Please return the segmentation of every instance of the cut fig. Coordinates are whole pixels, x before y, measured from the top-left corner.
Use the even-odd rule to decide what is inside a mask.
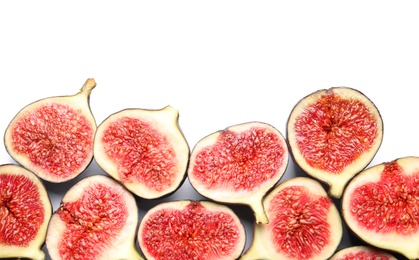
[[[381,145],[383,136],[383,124],[381,116],[377,108],[372,101],[359,91],[351,88],[343,87],[334,87],[334,88],[319,90],[310,94],[299,101],[293,109],[287,123],[287,140],[292,157],[302,170],[312,177],[329,185],[329,194],[335,198],[340,198],[347,182],[356,174],[362,170],[372,161]]]
[[[68,259],[143,259],[136,249],[135,244],[135,239],[138,220],[138,210],[134,196],[119,183],[109,177],[102,175],[92,175],[81,180],[68,190],[62,199],[60,206],[53,214],[47,230],[46,245],[49,254],[53,260]]]
[[[195,201],[184,200],[161,203],[149,210],[143,218],[140,224],[138,234],[138,243],[147,260],[174,260],[183,259],[218,260],[237,259],[244,249],[246,237],[245,230],[237,215],[227,206],[207,201]]]
[[[394,256],[387,252],[373,247],[367,246],[352,246],[340,250],[333,255],[329,260],[398,260]]]
[[[0,165],[0,258],[16,258],[45,259],[45,254],[42,250],[45,240],[48,223],[51,217],[52,211],[52,206],[45,187],[39,178],[34,174],[28,170],[20,166],[11,164]]]
[[[99,166],[107,173],[115,179],[119,181],[129,190],[140,197],[148,199],[153,199],[169,195],[178,189],[186,178],[186,173],[189,157],[189,147],[184,136],[181,131],[178,122],[179,112],[170,106],[158,110],[132,109],[125,109],[111,115],[102,122],[98,127],[94,142],[94,156]]]
[[[188,175],[189,180],[194,189],[203,196],[219,202],[249,205],[252,209],[257,223],[268,223],[262,204],[262,198],[278,182],[285,172],[288,164],[288,149],[283,135],[272,126],[261,122],[249,122],[228,127],[228,128],[211,134],[198,141],[191,154]]]
[[[96,85],[94,79],[88,78],[78,94],[67,96],[51,97],[39,100],[26,106],[16,114],[5,131],[4,142],[7,150],[11,157],[17,162],[34,173],[42,179],[55,183],[68,181],[76,177],[87,168],[93,158],[93,140],[96,128],[95,120],[90,109],[89,102],[90,93]]]
[[[380,164],[371,167],[359,173],[349,182],[342,196],[342,214],[349,228],[358,236],[367,243],[380,248],[397,252],[405,256],[410,259],[419,259],[419,157],[405,157],[393,161]]]
[[[336,207],[320,183],[313,179],[306,177],[296,177],[281,183],[268,193],[263,202],[269,221],[268,225],[255,223],[253,241],[240,260],[266,259],[292,259],[296,260],[303,259],[317,259],[321,260],[328,259],[336,250],[341,240],[343,231],[340,215]]]

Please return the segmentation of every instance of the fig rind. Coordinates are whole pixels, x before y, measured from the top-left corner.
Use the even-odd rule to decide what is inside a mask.
[[[188,170],[188,178],[193,188],[203,196],[215,201],[223,203],[242,204],[250,206],[254,213],[255,221],[259,223],[267,223],[268,221],[262,205],[262,199],[268,191],[272,189],[281,178],[287,169],[289,158],[287,145],[284,137],[277,129],[266,123],[254,121],[231,126],[225,129],[213,133],[201,139],[192,150]]]
[[[133,259],[142,260],[142,257],[135,247],[135,240],[136,230],[138,223],[138,209],[134,196],[119,183],[111,178],[103,175],[92,175],[82,179],[69,189],[63,197],[60,206],[53,214],[47,229],[46,246],[48,252],[52,259],[66,259],[65,254],[69,254],[76,259]],[[78,252],[84,256],[77,256]]]
[[[43,219],[41,223],[32,223],[31,226],[37,225],[37,230],[35,234],[29,234],[34,237],[24,245],[16,245],[8,244],[0,238],[0,258],[28,258],[36,260],[40,260],[45,259],[45,253],[41,250],[45,242],[47,227],[52,214],[52,207],[50,199],[45,187],[41,180],[34,174],[28,170],[18,165],[10,164],[5,164],[0,166],[0,176],[7,176],[22,177],[31,183],[24,182],[16,183],[3,181],[2,185],[16,185],[15,189],[19,189],[19,193],[10,194],[6,194],[6,189],[1,189],[0,202],[0,219],[2,219],[0,226],[0,236],[3,236],[7,229],[13,225],[7,221],[9,209],[7,209],[7,203],[13,203],[18,208],[20,204],[24,207],[31,207],[34,205],[25,205],[28,203],[34,203],[39,202],[38,209],[32,209],[32,212],[28,214],[38,214],[41,206],[42,210]],[[31,189],[28,193],[31,198],[14,198],[26,189]],[[21,216],[22,221],[29,225],[30,218],[29,215]],[[36,191],[32,189],[32,184],[36,187]],[[38,194],[31,194],[34,192]],[[22,187],[25,183],[27,184]]]
[[[383,137],[383,123],[381,115],[378,109],[372,101],[360,91],[347,87],[331,87],[333,88],[318,90],[308,95],[299,101],[292,110],[288,119],[286,136],[291,155],[296,164],[305,172],[312,177],[327,184],[329,188],[329,194],[335,198],[340,198],[347,182],[356,174],[365,168],[372,161],[381,145]],[[331,164],[330,169],[324,169],[326,162]],[[304,141],[304,135],[311,134]],[[311,163],[306,159],[311,155]],[[304,122],[299,126],[296,122]],[[347,154],[340,154],[347,151]],[[302,153],[302,149],[307,150]],[[312,150],[316,152],[311,154]]]
[[[419,157],[411,156],[396,159],[392,161],[375,165],[364,170],[355,176],[348,184],[342,196],[342,214],[345,221],[352,232],[368,244],[380,248],[400,253],[410,259],[419,259],[419,226],[418,222],[419,210],[419,189],[417,188],[419,184]],[[368,219],[367,223],[362,220]]]
[[[12,158],[21,165],[33,172],[39,177],[44,180],[55,183],[65,182],[75,178],[83,172],[93,160],[93,140],[96,128],[96,122],[90,109],[89,100],[92,89],[97,85],[93,78],[88,78],[79,92],[73,95],[65,96],[57,96],[44,98],[27,105],[18,112],[10,122],[5,132],[4,139],[4,143],[7,151]],[[53,110],[53,114],[47,116],[55,118],[41,117],[36,113],[44,109],[47,111]],[[76,127],[73,121],[79,121],[75,124],[82,124],[83,129],[67,129]],[[71,118],[65,119],[60,113],[71,113]],[[26,128],[24,130],[15,130],[17,126]],[[82,138],[83,142],[75,142],[76,138]],[[18,147],[16,142],[22,142],[23,140],[24,144]],[[61,129],[62,125],[66,129]],[[61,110],[67,110],[63,112]]]
[[[102,122],[98,127],[94,141],[93,151],[96,162],[109,175],[121,183],[129,190],[141,198],[154,199],[167,196],[175,192],[185,180],[190,150],[187,142],[178,124],[179,112],[170,105],[158,110],[148,110],[135,108],[122,110],[111,115]],[[113,140],[104,141],[114,128],[125,134],[134,136],[126,136],[116,133]],[[117,126],[120,120],[129,120],[138,124],[134,126],[128,125]],[[111,142],[119,143],[115,145]]]
[[[338,246],[341,240],[343,232],[342,223],[338,210],[320,183],[313,179],[305,177],[296,177],[278,184],[272,191],[270,191],[263,200],[263,204],[269,219],[269,224],[261,224],[255,223],[254,228],[253,241],[240,260],[266,259],[326,259],[334,253]],[[279,199],[281,205],[277,205]]]

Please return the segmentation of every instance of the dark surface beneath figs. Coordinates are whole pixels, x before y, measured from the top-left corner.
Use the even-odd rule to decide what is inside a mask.
[[[176,191],[170,195],[162,198],[152,200],[144,199],[135,196],[138,208],[139,216],[139,222],[143,218],[144,214],[150,209],[160,203],[165,202],[179,200],[209,200],[197,193],[186,179],[181,187]],[[50,196],[54,211],[58,208],[63,194],[81,179],[87,176],[98,174],[107,175],[96,163],[94,159],[87,169],[78,177],[66,183],[54,183],[44,182],[47,190]],[[249,247],[253,238],[253,228],[254,218],[253,213],[248,206],[236,204],[225,204],[228,206],[239,216],[246,231],[246,243],[244,251]],[[367,245],[350,231],[342,219],[343,229],[343,236],[340,244],[337,250],[356,245]],[[280,183],[288,179],[300,176],[306,177],[309,175],[305,174],[290,158],[290,162],[284,175],[279,182]],[[339,211],[341,207],[340,203],[341,199],[332,199]],[[407,258],[395,253],[391,253],[398,259],[403,260]],[[328,191],[328,187],[322,183],[323,187]],[[136,245],[139,252],[142,253],[137,244]],[[42,249],[47,253],[45,246]],[[47,255],[47,260],[52,259]]]

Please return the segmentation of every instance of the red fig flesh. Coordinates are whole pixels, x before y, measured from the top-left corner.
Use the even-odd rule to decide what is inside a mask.
[[[150,199],[161,197],[176,191],[185,178],[189,157],[189,147],[178,125],[178,111],[169,106],[159,110],[129,109],[120,111],[108,117],[98,127],[94,143],[94,156],[99,166],[112,177],[120,182],[128,189],[140,197]]]
[[[148,211],[141,222],[138,233],[138,242],[146,258],[150,260],[154,259],[161,260],[195,259],[200,260],[218,260],[237,259],[243,250],[245,243],[245,230],[236,214],[229,208],[223,205],[205,201],[173,201],[160,204]]]
[[[349,228],[358,236],[369,244],[384,249],[386,249],[400,253],[410,259],[419,259],[419,161],[419,157],[405,157],[393,161],[380,164],[369,168],[361,172],[348,183],[342,198],[342,214]]]
[[[75,185],[64,195],[59,209],[54,212],[48,227],[46,242],[47,249],[52,259],[142,259],[140,255],[135,248],[135,237],[138,220],[138,211],[135,199],[122,185],[110,178],[102,175],[94,175],[83,179]]]
[[[280,132],[270,125],[260,122],[252,122],[233,126],[221,131],[216,132],[200,140],[193,149],[188,170],[188,177],[192,185],[201,195],[220,202],[245,204],[250,206],[254,211],[256,222],[268,223],[262,205],[262,198],[282,177],[288,165],[288,152],[285,140]]]
[[[310,178],[302,177],[297,177],[278,184],[264,199],[263,203],[269,220],[269,224],[255,224],[253,241],[251,245],[241,258],[241,260],[266,259],[292,259],[296,260],[301,259],[326,259],[334,253],[340,243],[342,236],[342,224],[339,212],[321,185],[316,181]]]
[[[340,198],[347,182],[356,174],[365,168],[372,160],[381,145],[383,134],[383,123],[379,112],[375,105],[363,94],[355,89],[344,87],[336,87],[317,91],[300,100],[291,112],[287,125],[287,138],[290,151],[295,162],[309,175],[328,184],[330,188],[329,192],[332,197]]]
[[[6,130],[4,138],[6,148],[11,157],[24,167],[30,170],[43,179],[52,182],[64,182],[74,178],[87,168],[93,157],[93,140],[96,128],[96,124],[90,109],[88,101],[92,90],[96,85],[94,79],[88,79],[83,86],[80,92],[71,96],[52,97],[39,100],[24,107],[12,120]]]
[[[352,246],[340,250],[331,257],[330,260],[385,260],[397,260],[394,256],[387,252],[373,247],[367,246]]]
[[[9,164],[0,165],[0,258],[8,257],[38,259],[44,259],[45,255],[41,248],[45,241],[47,226],[52,213],[51,203],[45,187],[38,177],[31,172],[21,166]]]

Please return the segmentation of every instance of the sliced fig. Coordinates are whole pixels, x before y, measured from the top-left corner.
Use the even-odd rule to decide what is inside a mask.
[[[245,230],[238,217],[229,207],[217,203],[206,201],[198,201],[182,200],[161,203],[149,210],[143,218],[140,224],[138,234],[138,243],[147,260],[174,260],[183,259],[218,260],[237,259],[244,249],[246,237]]]
[[[330,195],[335,198],[340,198],[347,182],[356,174],[362,170],[372,161],[381,145],[383,136],[383,124],[381,116],[377,108],[372,101],[359,91],[348,87],[335,87],[328,89],[323,89],[312,93],[300,100],[292,110],[287,123],[287,139],[291,155],[300,168],[312,177],[328,184]]]
[[[204,137],[195,146],[191,154],[188,175],[189,180],[193,188],[202,195],[218,202],[243,204],[251,206],[257,223],[268,223],[267,219],[262,206],[262,197],[278,182],[285,172],[288,164],[288,149],[283,135],[271,125],[261,122],[249,122],[232,126]]]
[[[34,174],[28,170],[20,166],[11,164],[4,164],[0,166],[0,258],[16,258],[45,259],[45,254],[42,250],[45,240],[47,227],[52,213],[52,206],[45,187],[39,178]]]
[[[66,259],[142,259],[135,246],[135,239],[138,220],[138,210],[134,196],[119,183],[109,177],[102,175],[93,175],[82,179],[69,189],[62,199],[60,206],[53,214],[47,230],[46,247],[51,258],[55,260]]]
[[[186,177],[186,173],[189,157],[189,147],[184,136],[181,131],[178,122],[179,112],[170,106],[158,110],[148,110],[135,108],[122,110],[111,115],[102,122],[98,127],[94,142],[94,156],[99,166],[112,177],[120,182],[129,190],[140,197],[148,199],[153,199],[169,195],[178,189]]]
[[[367,243],[380,248],[397,252],[405,256],[410,259],[419,259],[419,157],[406,157],[379,164],[371,167],[357,174],[348,184],[342,196],[342,214],[349,228],[358,236]]]
[[[96,85],[94,79],[88,78],[78,94],[67,96],[51,97],[39,100],[26,106],[20,111],[16,115],[11,121],[5,132],[4,141],[7,150],[11,157],[20,164],[33,172],[42,179],[55,183],[68,181],[76,177],[85,170],[92,160],[93,156],[93,140],[96,128],[95,120],[90,109],[89,102],[90,93]]]
[[[335,205],[319,182],[313,179],[306,177],[295,177],[279,184],[264,198],[263,202],[269,221],[268,225],[255,223],[253,241],[240,260],[266,259],[293,259],[297,260],[302,259],[317,259],[321,260],[328,259],[336,250],[341,240],[343,231],[340,215]]]
[[[329,260],[396,260],[396,257],[387,252],[373,247],[367,246],[352,246],[340,250],[333,255]]]

